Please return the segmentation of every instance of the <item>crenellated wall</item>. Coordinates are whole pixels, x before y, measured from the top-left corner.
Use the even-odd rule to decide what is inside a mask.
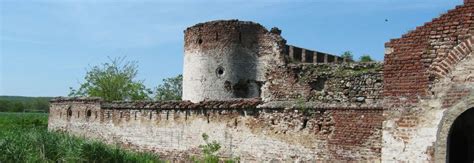
[[[289,60],[290,63],[341,63],[352,62],[352,60],[338,56],[337,56],[330,54],[312,50],[302,48],[290,45],[286,45],[285,56],[290,59]]]
[[[378,107],[320,107],[316,104],[308,104],[307,108],[299,105],[287,107],[279,106],[265,106],[258,100],[224,101],[208,101],[200,103],[180,102],[105,102],[95,99],[58,98],[51,102],[49,130],[54,131],[65,131],[75,135],[98,139],[113,144],[119,144],[128,148],[156,152],[166,159],[186,160],[189,156],[201,154],[198,146],[205,143],[200,136],[204,133],[208,134],[211,140],[217,140],[222,146],[219,155],[223,157],[238,157],[243,161],[304,161],[327,160],[379,160],[381,147],[382,108]],[[67,114],[68,110],[72,110],[72,115]],[[89,110],[93,111],[91,115],[86,114]]]

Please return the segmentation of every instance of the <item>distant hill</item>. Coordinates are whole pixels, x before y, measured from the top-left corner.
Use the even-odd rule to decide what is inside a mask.
[[[0,96],[0,112],[48,112],[49,108],[49,101],[53,98],[51,97],[35,97],[15,96]]]

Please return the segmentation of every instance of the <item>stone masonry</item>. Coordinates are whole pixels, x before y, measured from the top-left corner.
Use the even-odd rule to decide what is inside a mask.
[[[453,162],[453,151],[458,153],[457,159],[473,162],[472,157],[459,155],[461,149],[474,149],[474,143],[450,144],[452,137],[457,137],[456,142],[463,142],[463,134],[474,132],[466,128],[462,133],[451,126],[474,126],[466,111],[474,107],[474,0],[465,0],[463,4],[406,34],[385,44],[386,50],[384,63],[359,63],[326,53],[286,44],[279,28],[269,30],[257,23],[235,20],[225,20],[200,23],[185,30],[183,86],[183,101],[136,101],[132,102],[118,101],[113,102],[91,97],[55,98],[51,103],[48,128],[52,131],[63,131],[75,135],[100,140],[135,150],[159,153],[165,160],[188,161],[190,157],[202,154],[198,146],[205,143],[200,136],[204,133],[221,144],[220,156],[224,158],[240,158],[242,162],[269,162],[358,161],[389,162]]]

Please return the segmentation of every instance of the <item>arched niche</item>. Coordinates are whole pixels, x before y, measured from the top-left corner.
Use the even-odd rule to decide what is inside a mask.
[[[468,95],[467,97],[454,106],[446,109],[438,129],[437,135],[437,139],[435,145],[435,162],[449,162],[450,160],[449,158],[453,156],[450,152],[457,152],[449,149],[455,146],[452,145],[458,144],[463,142],[465,140],[456,141],[454,142],[449,139],[463,137],[459,134],[465,134],[470,132],[474,132],[474,131],[462,131],[462,127],[466,125],[471,125],[468,123],[474,123],[474,117],[470,117],[474,115],[474,96]],[[474,144],[464,144],[468,146]],[[469,130],[468,128],[465,129]]]

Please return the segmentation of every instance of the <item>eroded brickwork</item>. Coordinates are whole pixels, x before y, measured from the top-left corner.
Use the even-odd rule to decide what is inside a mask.
[[[387,162],[423,161],[432,162],[446,162],[448,133],[451,124],[445,123],[454,121],[460,113],[453,117],[452,110],[468,110],[470,106],[458,106],[473,97],[474,83],[472,79],[474,74],[473,45],[474,13],[474,3],[466,1],[464,5],[459,6],[443,15],[407,34],[386,44],[387,49],[385,57],[384,72],[384,105],[388,108],[384,110],[382,161]]]
[[[440,67],[442,71],[445,71],[438,65],[443,65],[447,58],[452,58],[452,55],[448,55],[462,42],[465,41],[471,37],[472,30],[474,27],[474,4],[470,3],[466,3],[465,5],[459,6],[455,9],[451,10],[430,22],[406,34],[401,38],[392,40],[385,44],[387,48],[384,63],[384,94],[387,98],[392,97],[394,103],[398,103],[401,98],[405,98],[403,102],[415,103],[421,98],[431,95],[430,89],[433,82],[437,79]]]
[[[158,153],[164,158],[186,160],[190,155],[200,155],[199,145],[204,144],[201,135],[206,132],[212,140],[217,140],[223,147],[219,154],[223,157],[239,157],[244,161],[305,161],[328,160],[380,160],[381,136],[382,108],[347,108],[343,107],[323,108],[314,105],[310,108],[292,108],[256,106],[262,102],[257,100],[223,101],[208,101],[199,103],[181,102],[115,102],[111,103],[94,100],[80,99],[63,99],[59,98],[52,102],[49,129],[53,131],[65,131],[73,134],[102,140],[109,143],[119,144],[128,148],[150,151]],[[66,114],[70,109],[74,114]],[[88,115],[89,110],[93,113]]]

